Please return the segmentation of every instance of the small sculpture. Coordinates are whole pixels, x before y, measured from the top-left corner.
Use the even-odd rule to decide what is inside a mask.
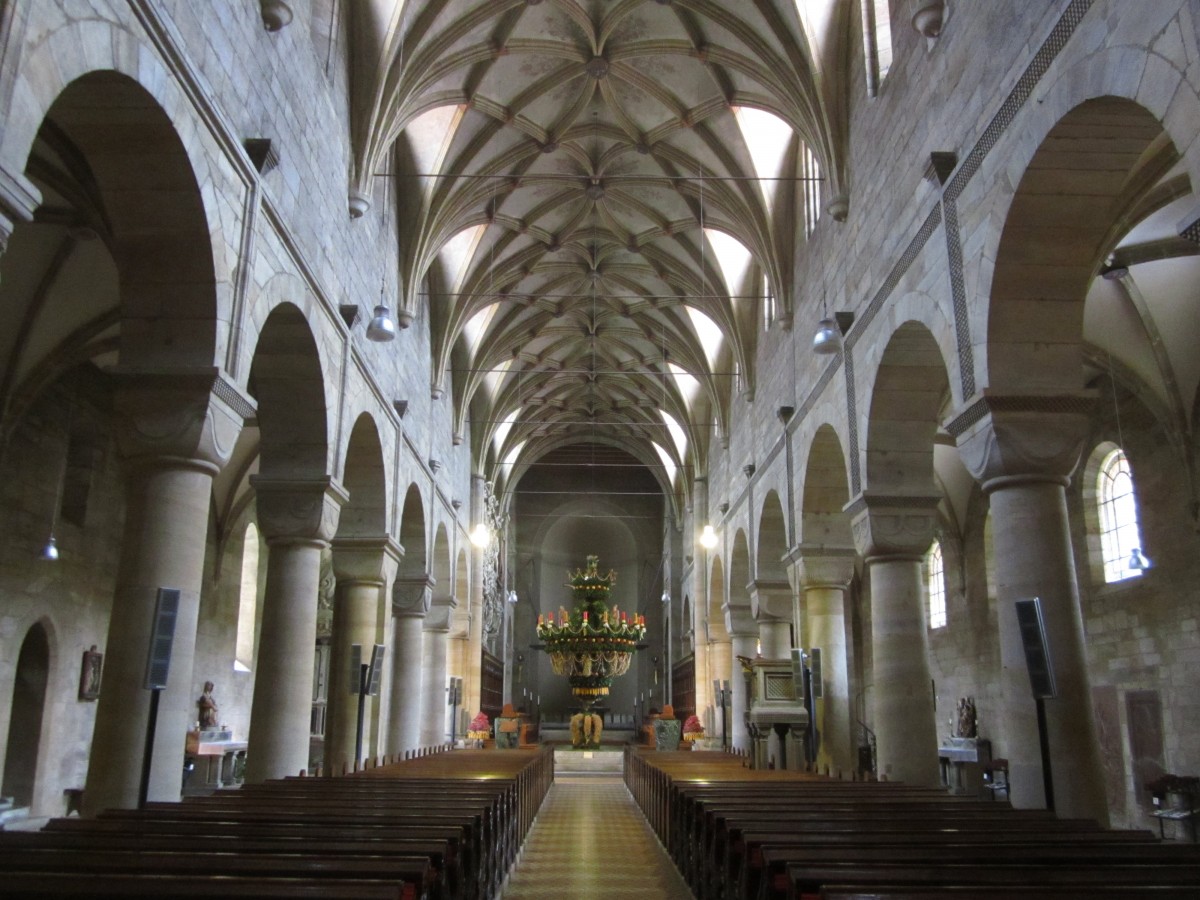
[[[977,738],[977,722],[975,702],[972,697],[960,698],[957,710],[958,715],[957,736],[963,738]]]
[[[214,688],[213,682],[205,681],[203,692],[197,702],[199,713],[199,726],[200,730],[218,729],[218,707],[212,695]]]
[[[570,728],[573,747],[589,749],[594,749],[600,747],[600,740],[603,730],[603,722],[601,716],[595,713],[576,713],[571,717]]]

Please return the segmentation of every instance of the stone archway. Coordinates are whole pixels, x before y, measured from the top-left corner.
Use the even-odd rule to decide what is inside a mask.
[[[2,785],[0,789],[0,796],[12,797],[16,807],[30,807],[34,803],[39,753],[41,745],[42,725],[50,667],[50,646],[45,626],[38,621],[28,631],[21,647],[16,666]]]
[[[804,646],[820,653],[820,697],[814,699],[814,716],[818,739],[816,763],[820,770],[848,772],[856,768],[851,725],[849,652],[851,610],[847,600],[856,557],[850,519],[844,509],[849,499],[846,457],[835,429],[827,424],[818,428],[810,446],[805,468],[801,506],[802,539],[793,557],[795,578],[804,598]]]
[[[350,671],[353,648],[357,644],[362,662],[368,662],[374,644],[385,644],[381,625],[383,590],[394,575],[400,555],[400,547],[387,533],[387,492],[383,453],[378,428],[372,416],[363,412],[356,421],[347,446],[343,471],[343,484],[349,496],[341,512],[332,546],[333,568],[338,581],[333,613],[327,726],[324,745],[324,767],[335,774],[361,761],[357,754],[358,705],[355,691],[359,686],[357,674]],[[367,759],[377,754],[372,749],[378,747],[380,699],[374,695],[364,703],[363,754]]]
[[[413,750],[420,746],[421,732],[423,625],[432,603],[433,578],[429,569],[426,530],[425,506],[419,488],[414,484],[407,489],[401,515],[400,534],[403,555],[393,588],[391,610],[393,635],[387,747],[389,753],[398,754]]]
[[[260,473],[250,478],[255,491],[257,523],[269,549],[259,653],[248,740],[246,780],[251,783],[309,770],[314,649],[322,554],[337,530],[340,510],[348,498],[343,487],[329,475],[328,413],[322,365],[314,334],[299,307],[285,301],[274,308],[261,328],[250,371],[249,388],[258,403]]]
[[[889,338],[877,371],[870,400],[866,449],[867,489],[846,508],[853,517],[854,539],[870,570],[874,694],[873,717],[876,727],[879,775],[930,786],[940,784],[935,716],[930,684],[925,588],[920,565],[932,539],[939,497],[934,474],[934,439],[950,393],[947,370],[935,338],[924,324],[911,321],[901,324]]]
[[[756,564],[751,594],[752,607],[758,624],[759,636],[763,656],[769,658],[787,658],[794,641],[799,642],[801,624],[785,565],[789,542],[786,517],[778,493],[771,489],[764,498],[757,530]]]

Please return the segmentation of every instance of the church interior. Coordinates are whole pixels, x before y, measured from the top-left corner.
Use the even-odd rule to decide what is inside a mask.
[[[0,534],[0,829],[249,791],[297,776],[338,775],[401,760],[429,779],[457,758],[473,773],[476,717],[520,719],[527,769],[500,762],[522,791],[513,828],[474,893],[496,893],[549,783],[545,748],[570,739],[583,681],[565,680],[543,636],[566,620],[585,560],[597,555],[614,628],[636,627],[636,652],[583,705],[624,748],[627,786],[668,854],[676,853],[649,784],[696,762],[638,750],[669,705],[700,759],[995,800],[1013,809],[1191,842],[1200,799],[1200,3],[1188,0],[373,0],[0,0]],[[794,743],[750,714],[771,691],[774,660],[805,722]]]

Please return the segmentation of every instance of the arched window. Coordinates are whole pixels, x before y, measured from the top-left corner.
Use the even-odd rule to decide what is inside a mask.
[[[1121,448],[1109,451],[1101,463],[1096,485],[1104,575],[1106,584],[1141,575],[1141,566],[1134,568],[1130,567],[1131,558],[1136,551],[1140,555],[1141,543],[1136,500],[1132,476],[1126,457]]]
[[[891,8],[890,0],[862,0],[868,95],[873,97],[877,94],[879,86],[889,71],[892,61]]]
[[[253,661],[258,600],[259,564],[259,535],[255,525],[251,523],[247,525],[244,539],[239,598],[239,606],[234,671],[251,671]]]
[[[770,282],[768,276],[763,274],[761,284],[761,307],[763,315],[763,330],[768,332],[776,317],[777,313],[776,301],[771,289]]]
[[[929,608],[929,627],[933,629],[945,627],[947,623],[945,580],[942,549],[939,542],[935,540],[929,550],[926,557],[927,588]]]

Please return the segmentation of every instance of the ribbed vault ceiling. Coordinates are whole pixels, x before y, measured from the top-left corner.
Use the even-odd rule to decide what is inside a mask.
[[[475,454],[491,475],[519,449],[525,463],[576,432],[617,445],[664,471],[703,463],[710,441],[724,429],[736,370],[743,390],[754,390],[753,355],[765,291],[772,295],[785,324],[790,313],[795,245],[804,240],[804,148],[808,147],[830,193],[838,188],[842,44],[852,4],[835,0],[378,0],[353,6],[355,159],[359,189],[368,196],[372,175],[393,172],[400,219],[402,302],[432,310],[435,380],[453,389],[458,429],[470,428]]]

